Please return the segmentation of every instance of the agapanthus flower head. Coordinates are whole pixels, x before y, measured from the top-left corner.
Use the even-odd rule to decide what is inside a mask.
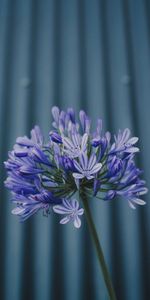
[[[96,197],[105,201],[114,199],[117,195],[123,197],[129,204],[131,208],[135,209],[137,205],[144,205],[145,201],[140,197],[148,192],[144,180],[140,179],[141,171],[135,166],[134,157],[139,148],[135,145],[138,140],[138,137],[130,137],[130,131],[128,128],[122,131],[120,130],[111,142],[111,136],[110,132],[102,133],[102,120],[98,119],[95,132],[91,132],[91,122],[89,118],[82,109],[79,113],[79,118],[77,118],[73,109],[68,107],[67,112],[61,110],[56,106],[52,108],[53,122],[46,143],[39,127],[35,126],[31,131],[31,137],[24,136],[16,138],[16,143],[13,150],[9,154],[9,159],[4,163],[7,170],[8,176],[5,182],[6,187],[12,191],[12,202],[16,204],[16,208],[13,209],[12,213],[19,216],[22,221],[41,210],[46,214],[53,212],[64,216],[60,223],[65,224],[71,221],[77,229],[81,226],[81,221],[79,217],[84,213],[83,209],[79,207],[82,202],[80,196],[84,194],[90,197]],[[78,193],[77,197],[72,197]]]

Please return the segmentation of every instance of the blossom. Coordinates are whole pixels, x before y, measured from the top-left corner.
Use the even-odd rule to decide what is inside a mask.
[[[73,133],[72,135],[72,139],[67,138],[69,137],[64,137],[63,139],[64,151],[69,157],[74,158],[78,157],[83,153],[85,152],[87,145],[88,135],[85,133],[82,138],[77,133]]]
[[[20,194],[15,196],[13,200],[13,202],[17,204],[17,207],[12,210],[12,212],[14,215],[18,215],[20,217],[21,221],[25,221],[27,219],[32,215],[36,213],[40,210],[43,209],[46,215],[47,213],[48,215],[50,207],[52,204],[61,203],[61,200],[59,199],[54,199],[54,197],[51,192],[45,191],[43,190],[39,193],[34,195],[26,196]]]
[[[115,155],[113,157],[109,158],[108,163],[108,171],[107,176],[111,178],[113,178],[116,174],[117,176],[119,172],[120,174],[120,170],[121,172],[123,168],[123,163],[122,159],[121,159]]]
[[[41,131],[39,127],[40,126],[35,126],[31,131],[31,136],[30,140],[27,136],[22,137],[18,137],[16,141],[16,145],[17,144],[21,146],[30,147],[34,147],[32,146],[37,145],[42,146],[44,141],[44,139]]]
[[[120,129],[117,136],[115,134],[115,144],[114,142],[111,148],[110,153],[114,153],[119,151],[123,151],[129,153],[134,153],[139,151],[139,148],[134,146],[135,143],[137,143],[138,139],[137,137],[128,138],[130,137],[130,130],[127,128],[122,132]]]
[[[116,191],[117,195],[123,196],[124,198],[128,199],[129,204],[131,208],[135,209],[136,208],[135,204],[141,205],[145,205],[146,203],[145,201],[139,198],[141,196],[147,193],[148,189],[145,187],[144,186],[145,182],[140,182],[139,184],[137,183],[130,186],[120,191]]]
[[[81,179],[85,177],[89,180],[94,178],[95,174],[101,169],[102,165],[101,163],[97,163],[96,159],[96,155],[94,154],[91,155],[89,159],[87,155],[86,152],[79,157],[80,164],[76,161],[74,159],[74,166],[77,168],[75,169],[79,172],[74,172],[73,175],[73,177],[77,179]]]
[[[81,221],[79,217],[79,216],[83,215],[84,211],[81,207],[79,210],[79,202],[75,199],[67,200],[66,198],[64,201],[63,199],[62,205],[55,205],[53,208],[54,212],[60,214],[64,214],[67,216],[60,220],[61,225],[62,224],[65,224],[72,221],[75,227],[78,228],[81,226]]]
[[[62,139],[60,135],[56,132],[53,132],[53,131],[49,133],[51,140],[54,142],[62,144]]]
[[[79,228],[81,224],[80,216],[83,214],[84,210],[80,208],[78,200],[73,198],[75,193],[99,198],[105,201],[112,201],[117,196],[125,199],[131,208],[135,209],[137,205],[144,205],[145,201],[140,198],[147,193],[146,183],[141,177],[143,172],[135,164],[134,158],[139,149],[136,145],[138,138],[132,137],[129,129],[120,130],[113,138],[109,131],[103,133],[102,126],[102,120],[98,118],[95,132],[91,130],[91,120],[82,109],[79,113],[79,119],[72,108],[68,108],[66,112],[55,106],[52,109],[53,120],[46,143],[39,127],[35,126],[31,131],[30,138],[26,136],[18,137],[12,151],[8,152],[8,160],[4,162],[7,173],[7,177],[5,181],[5,185],[11,192],[12,196],[11,200],[16,206],[11,212],[18,216],[22,222],[42,210],[46,216],[50,211],[65,216],[60,222],[62,225],[72,221],[75,227]]]
[[[89,118],[83,110],[81,110],[79,114],[80,121],[81,123],[81,128],[82,126],[83,133],[89,133],[90,131],[90,127],[91,123]]]

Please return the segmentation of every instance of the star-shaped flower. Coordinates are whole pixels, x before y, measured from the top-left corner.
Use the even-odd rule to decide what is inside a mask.
[[[126,129],[122,131],[120,129],[117,137],[116,135],[114,136],[115,142],[116,143],[113,143],[111,148],[110,153],[111,154],[121,151],[123,151],[129,153],[135,153],[139,151],[139,148],[134,146],[138,140],[138,139],[139,138],[135,137],[130,138],[130,131],[127,127]]]
[[[81,224],[81,220],[80,220],[79,216],[83,215],[84,211],[84,209],[82,208],[79,209],[79,202],[75,199],[67,200],[69,199],[64,199],[62,203],[62,205],[57,205],[53,206],[53,209],[55,213],[62,214],[66,215],[66,217],[62,218],[60,222],[60,224],[65,224],[72,221],[74,225],[76,228],[80,228]]]
[[[85,133],[82,138],[81,137],[78,133],[73,133],[71,138],[65,137],[63,137],[64,152],[71,158],[76,158],[78,157],[86,150],[88,138],[88,135],[89,134]]]
[[[85,151],[79,158],[79,164],[75,159],[74,161],[74,165],[78,172],[74,172],[73,175],[74,178],[77,179],[81,179],[85,177],[89,180],[94,178],[95,174],[101,169],[102,165],[101,163],[97,163],[96,155],[94,153],[90,156],[89,160],[87,154]]]

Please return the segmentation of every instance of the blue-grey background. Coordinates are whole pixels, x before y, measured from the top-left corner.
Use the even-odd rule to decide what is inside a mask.
[[[139,144],[141,151],[137,160],[138,166],[144,169],[144,177],[150,187],[150,36],[150,0],[145,0],[37,0],[0,0],[0,161],[7,160],[7,151],[11,150],[17,136],[27,135],[34,124],[39,124],[47,138],[51,123],[51,105],[59,105],[62,110],[72,106],[77,112],[82,108],[90,115],[94,122],[97,117],[102,117],[104,128],[114,133],[120,128],[129,127],[134,135],[140,137]],[[11,213],[10,193],[3,187],[3,181],[6,176],[2,163],[0,173],[1,178],[0,199],[0,300],[85,300],[107,300],[108,297],[84,218],[80,231],[74,229],[72,225],[62,226],[58,224],[59,218],[55,217],[44,218],[41,213],[22,224]],[[149,259],[149,213],[150,209],[149,195],[146,196],[147,205],[143,207],[138,207],[136,211],[132,211],[124,200],[118,200],[106,203],[95,200],[91,201],[91,209],[116,291],[119,300],[150,300]]]

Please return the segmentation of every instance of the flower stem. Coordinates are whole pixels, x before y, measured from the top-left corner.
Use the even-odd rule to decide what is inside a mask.
[[[108,271],[103,253],[102,248],[99,241],[97,232],[94,224],[89,206],[88,201],[85,195],[86,194],[81,194],[80,196],[82,200],[84,207],[86,217],[90,232],[95,246],[99,262],[103,275],[104,279],[107,289],[110,299],[111,300],[117,300],[115,293],[110,276]]]

